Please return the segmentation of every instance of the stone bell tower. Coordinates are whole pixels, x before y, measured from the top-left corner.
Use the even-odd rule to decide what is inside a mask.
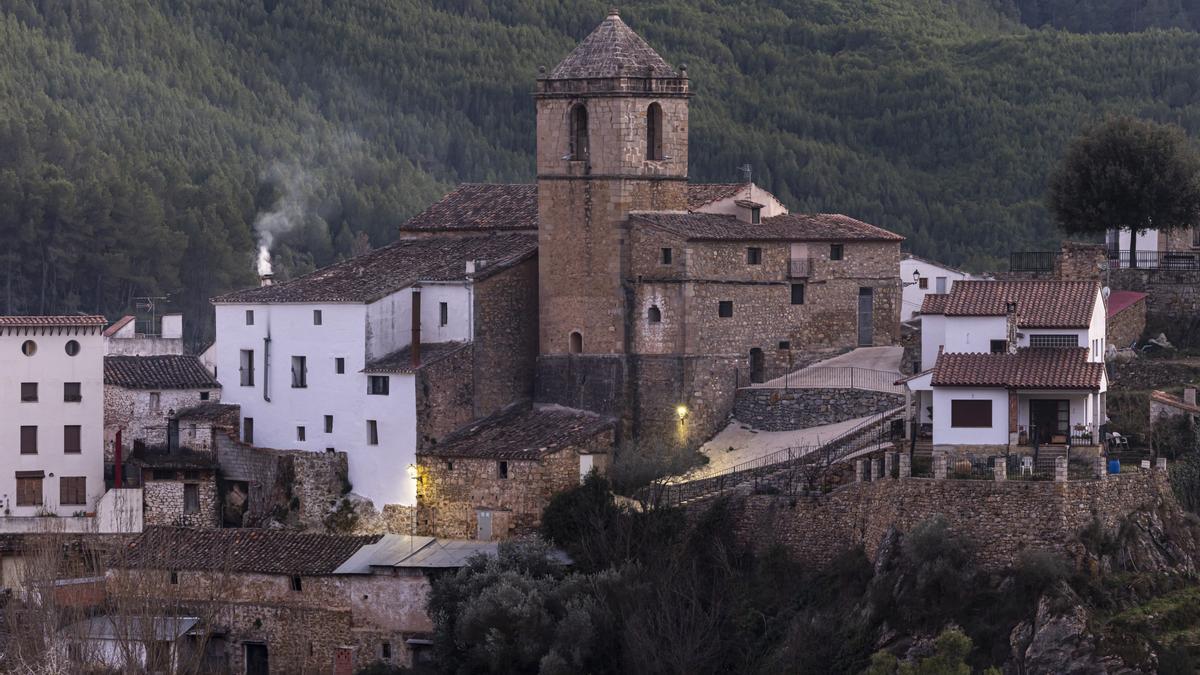
[[[628,258],[627,214],[639,210],[686,210],[688,150],[688,81],[685,69],[674,70],[612,10],[602,23],[549,73],[541,72],[536,84],[540,302],[540,353],[545,361],[566,355],[609,356],[604,371],[624,370],[611,359],[629,352],[624,274]],[[559,391],[565,395],[549,397],[565,404],[591,408],[584,394]],[[586,367],[586,359],[574,358],[574,369]],[[572,388],[564,382],[559,390]]]

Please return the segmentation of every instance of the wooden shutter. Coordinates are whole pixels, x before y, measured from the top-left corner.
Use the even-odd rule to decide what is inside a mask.
[[[37,454],[37,426],[22,426],[20,438],[20,454]]]
[[[64,428],[64,452],[74,454],[81,453],[81,427],[78,425],[66,425]]]
[[[42,493],[42,483],[43,479],[40,475],[34,476],[22,476],[21,473],[40,474],[43,472],[18,472],[17,479],[17,506],[40,506],[43,504]]]
[[[992,424],[992,400],[951,400],[951,428],[990,428]]]
[[[65,505],[86,505],[86,477],[60,477],[60,504]]]

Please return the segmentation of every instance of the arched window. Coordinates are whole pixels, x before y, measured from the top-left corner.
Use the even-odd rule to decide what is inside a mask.
[[[570,332],[569,341],[569,349],[570,353],[582,353],[583,347],[583,341],[582,334],[577,331]]]
[[[662,317],[661,310],[656,306],[651,306],[647,312],[647,318],[649,323],[654,324],[661,323]]]
[[[587,108],[582,104],[576,104],[570,110],[570,155],[572,160],[580,161],[587,160],[589,155],[588,120]]]
[[[663,160],[663,115],[661,106],[657,103],[651,103],[647,111],[647,135],[646,160]]]

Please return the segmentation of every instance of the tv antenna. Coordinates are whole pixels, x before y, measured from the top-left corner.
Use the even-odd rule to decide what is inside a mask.
[[[743,178],[743,182],[748,183],[752,182],[752,169],[751,164],[747,163],[737,169],[742,173]]]
[[[144,334],[149,335],[159,335],[155,332],[157,308],[158,302],[167,300],[167,296],[135,296],[135,309],[150,314],[150,319]]]

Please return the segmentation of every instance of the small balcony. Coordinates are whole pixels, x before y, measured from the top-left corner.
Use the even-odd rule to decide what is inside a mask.
[[[789,260],[789,278],[807,278],[811,275],[812,263],[811,258],[793,258]]]

